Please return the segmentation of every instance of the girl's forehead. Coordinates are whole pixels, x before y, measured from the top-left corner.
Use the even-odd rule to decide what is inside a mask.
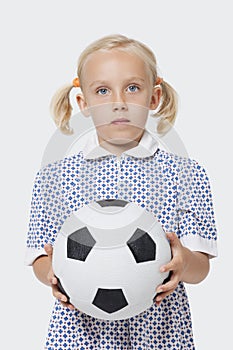
[[[93,74],[99,71],[104,72],[108,71],[110,74],[110,70],[117,70],[117,69],[126,71],[131,72],[136,71],[142,74],[148,74],[148,70],[146,68],[146,64],[140,56],[133,52],[124,51],[119,49],[112,49],[110,50],[99,50],[92,53],[88,55],[83,65],[83,71],[85,71],[85,74],[91,73]]]

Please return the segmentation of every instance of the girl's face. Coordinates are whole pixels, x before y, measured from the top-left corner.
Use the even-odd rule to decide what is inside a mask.
[[[89,56],[84,64],[82,74],[83,78],[82,85],[83,95],[77,95],[77,101],[80,108],[86,116],[91,115],[98,134],[99,143],[105,143],[115,145],[123,145],[128,144],[133,141],[139,142],[142,136],[147,119],[149,110],[157,109],[162,91],[159,87],[153,88],[151,75],[143,60],[138,56],[115,49],[107,51],[97,51]]]

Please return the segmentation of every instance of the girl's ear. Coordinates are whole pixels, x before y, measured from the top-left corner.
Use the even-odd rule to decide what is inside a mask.
[[[83,95],[82,94],[78,94],[77,96],[76,94],[76,99],[80,109],[82,112],[84,116],[89,117],[90,115],[89,111],[87,107],[87,104]]]
[[[150,108],[151,110],[155,110],[158,106],[162,95],[162,90],[160,86],[157,86],[153,88],[153,90],[150,103]]]

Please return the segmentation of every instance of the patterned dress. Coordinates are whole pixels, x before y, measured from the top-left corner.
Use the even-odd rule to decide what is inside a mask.
[[[183,245],[194,251],[206,252],[211,257],[217,256],[216,232],[212,199],[209,181],[205,170],[196,161],[183,157],[178,156],[160,149],[152,134],[146,130],[138,146],[122,153],[120,157],[115,156],[100,146],[96,136],[89,140],[87,145],[76,155],[70,156],[43,167],[38,173],[35,180],[31,205],[31,211],[26,250],[26,264],[31,265],[36,258],[45,253],[43,249],[45,243],[54,244],[57,235],[66,218],[74,211],[93,201],[108,199],[121,199],[136,203],[155,215],[166,231],[172,231],[177,234]],[[195,349],[194,344],[190,309],[184,283],[180,282],[175,291],[163,300],[159,307],[155,304],[137,316],[125,320],[111,321],[96,319],[77,310],[71,311],[63,306],[56,300],[51,317],[44,349],[51,350],[117,349],[122,350],[127,349],[142,350],[146,349],[181,350]]]

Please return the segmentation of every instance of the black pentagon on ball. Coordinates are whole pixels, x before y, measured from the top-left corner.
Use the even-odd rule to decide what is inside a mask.
[[[128,303],[122,290],[123,289],[107,289],[99,288],[92,303],[94,305],[103,311],[108,313],[110,314],[118,311],[122,309],[128,305]]]
[[[119,199],[106,199],[104,200],[100,200],[95,203],[97,203],[102,207],[114,206],[121,207],[125,207],[128,203],[127,201]]]
[[[156,258],[156,245],[154,241],[147,232],[146,232],[139,228],[137,228],[133,235],[131,237],[127,242],[127,244],[133,255],[137,263],[140,263],[150,261],[154,261]]]
[[[77,230],[68,236],[67,245],[67,256],[68,258],[82,261],[85,261],[88,255],[96,243],[90,232],[87,227],[83,227],[83,228]]]

